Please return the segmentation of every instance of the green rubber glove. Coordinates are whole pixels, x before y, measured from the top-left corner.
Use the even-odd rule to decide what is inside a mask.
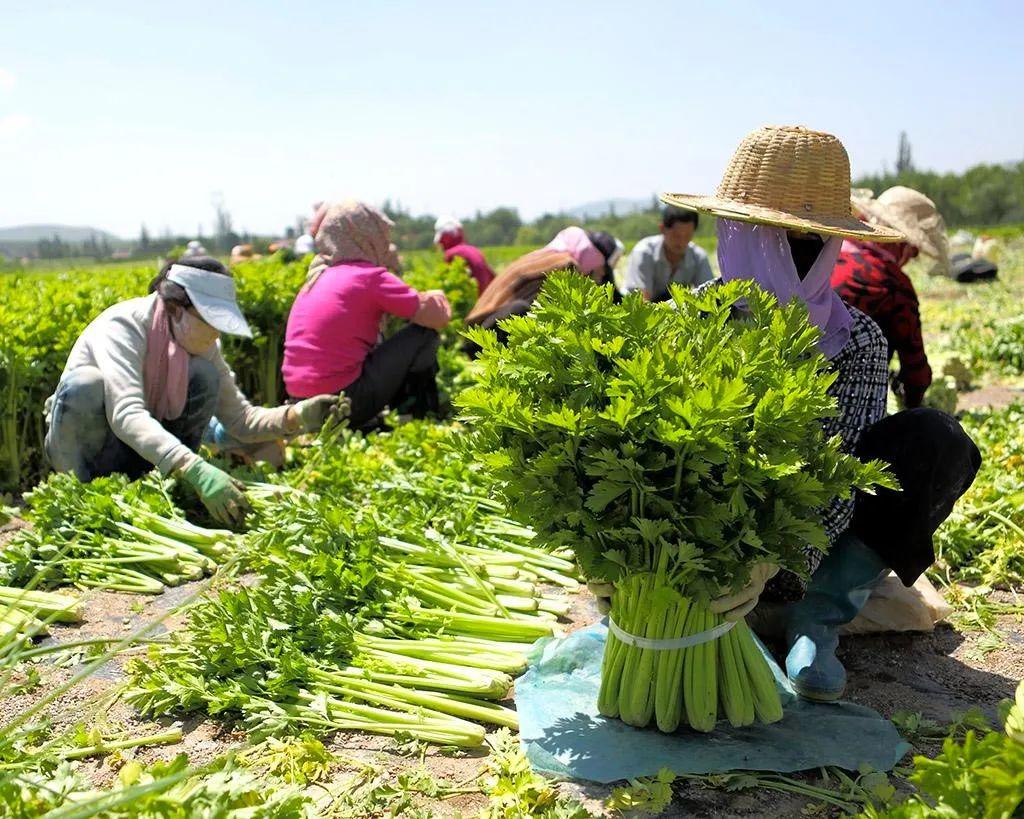
[[[220,523],[229,526],[239,526],[244,520],[245,516],[251,509],[242,485],[225,472],[201,459],[197,458],[181,472],[181,478],[194,488],[213,518]]]
[[[298,432],[306,433],[320,430],[329,418],[342,416],[343,408],[347,408],[347,400],[333,394],[323,394],[296,402],[291,408],[298,423]]]

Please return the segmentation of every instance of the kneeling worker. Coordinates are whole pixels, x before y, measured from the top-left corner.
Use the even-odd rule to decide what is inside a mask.
[[[864,191],[857,192],[852,199],[854,210],[870,223],[899,231],[906,237],[906,242],[882,244],[864,239],[846,239],[831,275],[831,285],[844,301],[868,315],[878,324],[886,338],[889,360],[895,354],[899,356],[900,370],[893,382],[893,388],[905,409],[920,407],[932,379],[932,373],[925,350],[918,298],[914,285],[904,270],[905,265],[920,254],[930,257],[940,274],[948,276],[950,265],[944,221],[932,201],[917,191],[900,185],[884,191],[876,200]]]
[[[478,287],[478,295],[482,294],[496,276],[479,249],[466,242],[462,223],[454,217],[441,217],[435,223],[434,243],[443,250],[446,263],[450,263],[455,257],[462,258],[466,263],[468,268]]]
[[[515,315],[525,315],[538,295],[549,273],[562,269],[575,269],[600,284],[613,281],[613,268],[623,253],[623,245],[619,240],[605,232],[589,232],[574,226],[561,231],[543,248],[531,252],[510,263],[481,297],[466,318],[466,324],[493,328],[502,319]]]
[[[156,466],[163,474],[175,474],[194,487],[213,517],[222,524],[240,524],[248,507],[243,489],[228,474],[203,460],[196,452],[214,415],[232,438],[250,444],[319,429],[338,404],[337,395],[319,395],[293,405],[270,408],[254,407],[239,389],[217,343],[221,333],[251,337],[251,331],[236,302],[235,284],[228,269],[211,257],[191,257],[186,264],[168,263],[150,286],[150,295],[121,302],[107,309],[86,328],[73,347],[54,395],[47,402],[46,454],[54,468],[86,481],[120,472],[135,480]]]
[[[421,418],[440,409],[436,379],[440,331],[451,321],[451,308],[442,290],[419,292],[394,275],[398,264],[397,251],[390,241],[391,220],[371,205],[351,200],[327,205],[313,225],[317,254],[312,260],[306,282],[295,299],[288,318],[282,372],[289,395],[297,399],[324,393],[344,393],[351,403],[350,426],[361,430],[374,425],[381,410],[411,402],[410,414]],[[386,340],[380,337],[381,320],[393,315],[409,322]]]

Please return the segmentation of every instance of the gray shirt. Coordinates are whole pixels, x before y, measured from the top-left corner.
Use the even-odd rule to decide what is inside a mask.
[[[110,427],[117,437],[166,474],[185,466],[193,456],[188,447],[166,429],[148,410],[145,403],[144,370],[148,336],[158,295],[153,294],[115,304],[90,323],[75,343],[69,355],[62,379],[77,368],[87,366],[99,368],[104,378],[104,405]],[[234,376],[221,353],[219,344],[215,344],[203,357],[214,364],[220,377],[215,414],[231,436],[247,443],[277,439],[286,435],[287,407],[267,408],[253,406],[237,387]],[[46,402],[45,411],[49,422],[53,399],[52,395]]]
[[[648,292],[652,299],[664,299],[667,295],[668,287],[671,281],[687,287],[695,287],[712,280],[713,276],[707,253],[701,248],[691,243],[677,266],[673,269],[664,253],[664,238],[661,234],[642,238],[635,246],[630,256],[624,286],[626,292],[641,290]]]

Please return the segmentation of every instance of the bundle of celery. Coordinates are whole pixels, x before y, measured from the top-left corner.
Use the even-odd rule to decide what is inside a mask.
[[[81,620],[78,599],[57,593],[0,586],[0,658],[4,657],[34,637],[46,635],[47,625],[52,622],[75,623]]]
[[[228,556],[230,532],[199,528],[180,518],[161,481],[153,475],[132,483],[120,474],[83,484],[72,475],[57,473],[50,476],[25,497],[29,508],[26,516],[33,526],[22,530],[0,553],[0,580],[12,584],[24,584],[34,576],[47,586],[69,583],[82,587],[96,587],[127,592],[157,594],[166,587],[203,577]]]
[[[703,732],[714,729],[720,705],[734,726],[780,719],[781,711],[771,672],[744,623],[731,627],[707,609],[709,599],[748,584],[752,563],[769,562],[806,574],[805,547],[826,548],[820,509],[833,498],[888,480],[883,468],[842,454],[839,440],[826,440],[820,421],[837,411],[827,391],[835,377],[815,347],[819,334],[801,305],[782,306],[751,283],[736,282],[698,294],[675,291],[672,304],[655,306],[634,295],[615,306],[611,291],[570,273],[551,276],[530,315],[506,321],[508,347],[499,344],[494,333],[476,328],[467,335],[481,347],[481,382],[458,399],[470,430],[461,438],[463,451],[501,478],[511,517],[528,521],[552,547],[571,547],[585,575],[615,582],[599,706],[602,713],[641,727],[654,720],[664,732],[685,724]],[[734,320],[734,304],[745,298],[744,320]]]

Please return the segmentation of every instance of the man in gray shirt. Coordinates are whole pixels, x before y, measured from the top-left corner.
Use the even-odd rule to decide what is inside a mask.
[[[673,282],[691,288],[712,280],[713,276],[707,253],[690,242],[698,225],[698,213],[667,205],[663,210],[659,235],[646,237],[637,242],[630,256],[624,286],[626,292],[641,291],[646,300],[661,301],[669,298],[668,287]]]

